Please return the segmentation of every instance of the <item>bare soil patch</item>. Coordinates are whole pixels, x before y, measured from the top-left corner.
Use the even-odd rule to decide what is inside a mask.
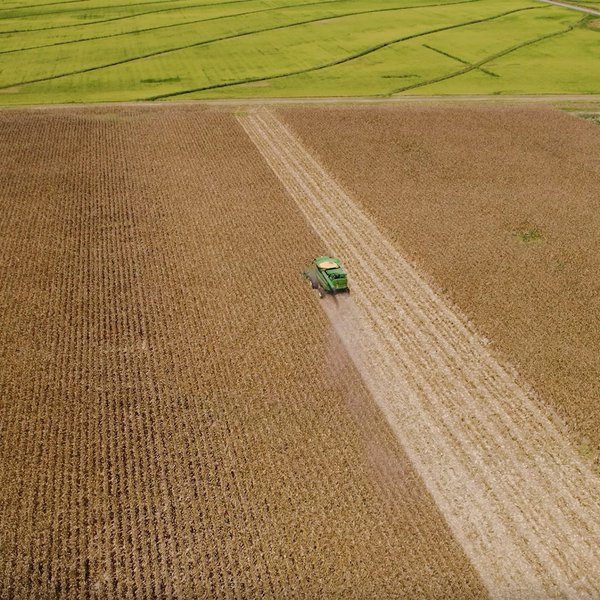
[[[124,119],[87,119],[88,109],[0,112],[0,150],[4,159],[0,177],[0,424],[0,597],[182,598],[203,597],[485,597],[485,590],[365,388],[300,274],[300,268],[322,248],[231,114],[189,108],[131,109],[114,109]],[[276,269],[264,258],[276,256]]]
[[[394,107],[345,109],[335,107],[316,109],[278,109],[281,115],[404,254],[414,261],[473,323],[533,386],[539,395],[563,417],[587,458],[597,457],[600,446],[600,274],[600,216],[598,190],[600,171],[600,130],[593,124],[547,108],[474,107]]]

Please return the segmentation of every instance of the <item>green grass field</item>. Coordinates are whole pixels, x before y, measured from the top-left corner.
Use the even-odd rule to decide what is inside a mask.
[[[399,94],[600,94],[600,18],[530,0],[147,0],[127,3],[122,0],[63,0],[37,3],[5,1],[0,9],[0,104],[18,104],[219,98],[394,95]]]

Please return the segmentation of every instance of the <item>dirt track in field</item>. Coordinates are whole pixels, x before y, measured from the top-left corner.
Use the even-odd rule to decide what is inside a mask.
[[[328,322],[300,275],[301,269],[322,247],[233,116],[220,112],[178,108],[154,110],[124,109],[0,112],[0,408],[0,596],[4,598],[343,598],[485,598],[483,585],[367,391],[344,348],[330,335]]]
[[[591,14],[596,15],[600,15],[600,11],[589,7],[583,7],[579,5],[569,3],[554,1],[556,0],[538,0],[550,4],[566,8],[577,11]]]
[[[366,384],[399,437],[407,453],[493,597],[553,597],[596,598],[600,592],[600,484],[549,415],[551,411],[530,397],[512,372],[496,361],[483,342],[444,300],[438,297],[334,180],[273,114],[265,110],[238,119],[329,251],[345,258],[353,275],[352,298],[328,299],[324,306],[337,333],[344,342]]]
[[[597,191],[600,178],[600,127],[560,111],[537,107],[414,106],[408,107],[298,109],[279,111],[286,122],[367,213],[403,256],[408,256],[463,313],[549,405],[558,412],[579,448],[600,475],[600,252],[600,198]],[[518,233],[530,230],[539,237],[526,242]]]

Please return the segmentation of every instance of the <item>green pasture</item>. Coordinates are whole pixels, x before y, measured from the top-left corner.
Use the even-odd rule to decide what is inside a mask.
[[[135,3],[122,0],[43,0],[36,3],[7,0],[0,5],[0,104],[18,104],[222,98],[334,96],[388,96],[398,94],[600,94],[600,18],[531,0],[144,0]]]

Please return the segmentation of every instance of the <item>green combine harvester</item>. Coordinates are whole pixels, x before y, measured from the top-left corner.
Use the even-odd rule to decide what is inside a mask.
[[[349,293],[347,281],[347,274],[342,265],[339,259],[326,256],[319,256],[314,259],[310,267],[304,271],[305,278],[308,279],[313,289],[317,289],[321,299],[327,294]]]

